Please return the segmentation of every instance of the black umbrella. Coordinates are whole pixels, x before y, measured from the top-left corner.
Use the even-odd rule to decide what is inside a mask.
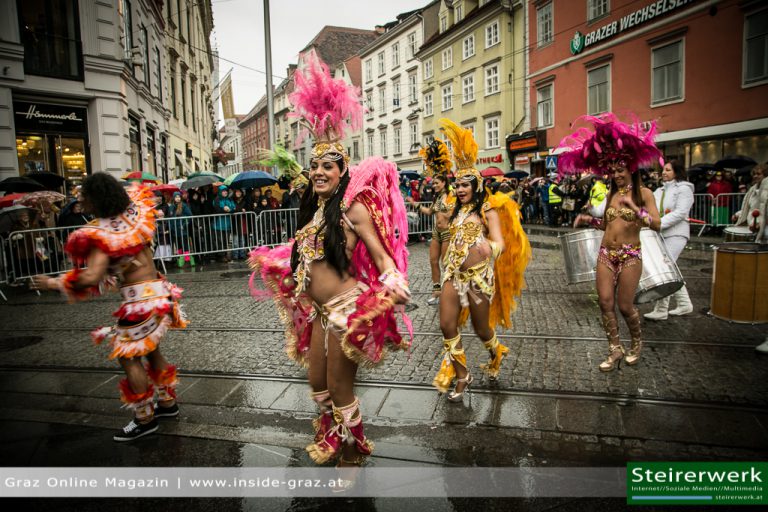
[[[529,173],[525,171],[511,171],[504,174],[504,177],[508,178],[523,179],[529,177]]]
[[[719,169],[739,169],[747,165],[752,164],[758,163],[753,159],[747,156],[741,155],[728,155],[715,163],[715,167]]]
[[[702,168],[696,167],[690,167],[687,172],[687,176],[689,180],[694,179],[699,177],[707,172],[707,170]]]
[[[410,180],[419,180],[421,176],[420,175],[417,171],[407,170],[400,170],[399,174],[400,174],[401,177],[405,177]]]
[[[28,172],[25,177],[32,179],[44,186],[48,190],[57,190],[63,185],[65,181],[64,177],[54,173],[45,171]]]
[[[0,181],[0,191],[13,192],[32,192],[45,190],[45,187],[35,180],[25,177],[10,177]]]
[[[8,233],[12,227],[14,221],[17,219],[19,212],[25,210],[30,211],[34,210],[28,206],[18,204],[6,208],[0,209],[0,233]]]
[[[218,181],[220,181],[218,177],[214,175],[199,175],[189,179],[183,183],[182,183],[180,188],[183,190],[187,190],[193,188],[198,188],[213,184]]]
[[[744,176],[748,176],[756,165],[754,162],[753,164],[749,164],[739,169],[735,172],[735,176],[739,177]]]
[[[704,171],[715,170],[716,166],[713,164],[701,162],[696,164],[692,165],[689,171],[693,169],[699,169]]]

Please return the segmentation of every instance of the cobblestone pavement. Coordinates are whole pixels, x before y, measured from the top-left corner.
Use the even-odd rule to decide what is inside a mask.
[[[694,314],[660,323],[644,322],[644,337],[648,341],[640,365],[604,375],[596,369],[606,350],[592,284],[566,286],[557,238],[544,230],[532,230],[534,257],[527,273],[528,287],[515,314],[513,330],[498,332],[512,350],[503,367],[498,386],[521,391],[566,393],[619,394],[673,400],[765,405],[768,394],[768,358],[757,356],[753,349],[766,335],[767,327],[726,323],[703,314],[709,303],[713,255],[705,244],[692,244],[679,261],[695,306]],[[163,344],[164,353],[185,371],[300,377],[305,373],[285,357],[277,314],[269,301],[256,302],[248,296],[245,265],[206,267],[204,271],[175,273],[171,279],[185,288],[184,306],[192,321],[189,330],[170,332]],[[86,304],[67,306],[54,294],[37,295],[15,289],[6,304],[0,305],[0,349],[3,353],[3,365],[21,367],[50,366],[112,368],[116,365],[105,358],[107,347],[92,348],[86,331],[109,322],[110,314],[117,306],[117,294]],[[417,334],[410,352],[391,355],[380,367],[360,374],[362,379],[429,384],[439,364],[441,345],[437,309],[426,304],[431,284],[425,244],[411,245],[410,274],[414,299],[409,312]],[[479,366],[487,357],[475,337],[467,337],[469,368],[480,375]],[[629,338],[622,325],[622,338]]]

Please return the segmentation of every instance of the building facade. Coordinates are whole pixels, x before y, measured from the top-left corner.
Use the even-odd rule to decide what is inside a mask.
[[[214,55],[211,49],[210,36],[213,26],[211,0],[170,0],[162,3],[166,22],[165,41],[166,64],[165,71],[165,81],[168,85],[169,107],[171,114],[169,121],[169,153],[172,178],[180,178],[195,172],[213,169],[212,152],[217,135],[214,120],[213,90],[212,77],[214,70]]]
[[[504,145],[507,135],[523,131],[526,125],[525,96],[525,25],[524,6],[519,2],[500,1],[442,0],[436,6],[436,32],[425,41],[417,56],[421,62],[422,82],[421,93],[422,137],[426,144],[439,135],[438,119],[445,117],[473,131],[479,150],[477,166],[480,170],[493,166],[507,171],[513,168],[527,169],[526,165],[516,164],[510,159]]]
[[[421,137],[421,118],[418,111],[420,103],[419,85],[421,81],[421,68],[416,56],[423,41],[423,17],[420,9],[399,15],[395,21],[384,26],[384,33],[360,51],[362,66],[363,99],[367,110],[364,116],[363,147],[364,156],[381,156],[395,162],[399,168],[406,170],[419,170],[422,166],[418,153]]]
[[[47,170],[65,177],[67,192],[91,172],[105,171],[120,175],[128,170],[139,170],[162,176],[167,175],[170,111],[166,107],[164,32],[163,2],[156,0],[123,0],[104,3],[93,0],[20,0],[0,2],[0,112],[5,114],[0,116],[0,178],[23,175],[30,171]]]
[[[657,142],[667,158],[680,158],[688,166],[702,162],[714,162],[728,154],[745,154],[760,162],[768,160],[768,8],[767,2],[730,0],[715,2],[693,1],[609,0],[555,1],[527,3],[531,47],[529,64],[530,116],[542,144],[533,151],[546,155],[571,129],[571,125],[579,116],[613,111],[620,116],[634,115],[641,121],[656,121],[659,131]]]
[[[243,166],[243,170],[268,170],[263,167],[258,165],[259,158],[258,153],[259,149],[268,148],[267,104],[265,95],[258,102],[247,115],[243,116],[239,123],[239,129],[241,133],[243,150],[243,155],[242,160]]]
[[[225,119],[224,125],[219,131],[219,146],[223,152],[224,162],[219,157],[217,165],[217,173],[225,177],[244,171],[243,160],[244,155],[241,132],[239,126],[239,122],[246,116],[236,116],[232,118]]]

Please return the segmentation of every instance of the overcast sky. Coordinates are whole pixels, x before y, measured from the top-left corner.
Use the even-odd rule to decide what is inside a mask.
[[[277,85],[285,74],[288,63],[295,63],[298,54],[325,25],[330,25],[369,29],[373,30],[374,26],[394,20],[397,14],[419,8],[428,4],[428,0],[271,0],[270,5],[272,48],[273,84]],[[246,114],[266,91],[265,72],[264,12],[263,0],[212,0],[214,23],[212,43],[218,46],[220,57],[220,79],[231,68],[236,114]],[[254,69],[247,69],[236,64],[244,65]]]

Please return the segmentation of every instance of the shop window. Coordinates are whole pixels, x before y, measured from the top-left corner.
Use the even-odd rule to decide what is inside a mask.
[[[76,80],[82,80],[82,45],[80,39],[78,4],[77,0],[17,0],[21,41],[24,47],[24,72],[29,74]]]
[[[599,114],[610,110],[610,65],[605,65],[588,71],[588,99],[587,112],[591,115]]]
[[[745,36],[744,47],[744,83],[745,85],[768,80],[768,9],[764,9],[753,14],[746,16],[744,31]]]
[[[666,103],[672,101],[683,99],[683,41],[681,40],[652,50],[652,104]]]

